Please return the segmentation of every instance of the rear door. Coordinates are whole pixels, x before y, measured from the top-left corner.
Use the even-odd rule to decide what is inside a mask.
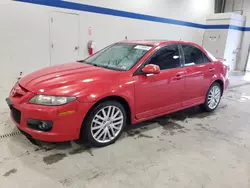
[[[163,47],[153,54],[149,60],[144,64],[154,64],[159,66],[161,70],[160,74],[150,75],[140,74],[136,76],[135,92],[136,114],[136,119],[143,119],[175,110],[181,108],[182,102],[182,94],[184,90],[184,85],[185,81],[184,76],[184,68],[181,68],[180,57],[179,49],[177,44],[167,45],[168,46]]]
[[[203,103],[205,101],[205,97],[212,80],[212,76],[214,75],[214,71],[215,71],[213,63],[203,52],[202,50],[195,46],[189,45],[181,45],[184,58],[184,66],[186,69],[185,93],[183,102],[183,106],[186,107],[192,106]]]

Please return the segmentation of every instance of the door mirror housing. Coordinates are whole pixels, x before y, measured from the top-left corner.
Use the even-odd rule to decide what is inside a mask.
[[[142,70],[143,73],[146,74],[159,74],[160,72],[160,67],[157,65],[151,64],[149,64],[145,66]]]

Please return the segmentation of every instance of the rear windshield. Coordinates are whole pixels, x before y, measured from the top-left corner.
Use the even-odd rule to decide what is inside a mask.
[[[84,63],[91,64],[95,66],[97,66],[118,70],[128,70],[134,66],[152,47],[153,46],[145,45],[131,44],[123,43],[120,43],[113,45],[104,49],[83,61]]]

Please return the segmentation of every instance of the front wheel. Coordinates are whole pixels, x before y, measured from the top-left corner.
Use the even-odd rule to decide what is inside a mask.
[[[206,100],[204,104],[200,106],[203,107],[201,108],[208,112],[211,112],[215,110],[218,106],[220,102],[222,94],[222,89],[219,83],[216,83],[212,84],[208,91],[206,96]]]
[[[88,141],[93,145],[99,147],[106,146],[115,142],[120,136],[121,135],[126,124],[126,113],[124,108],[119,102],[113,101],[106,101],[99,104],[91,111],[86,120],[83,126],[84,126],[83,133],[82,131],[82,136],[87,136]]]

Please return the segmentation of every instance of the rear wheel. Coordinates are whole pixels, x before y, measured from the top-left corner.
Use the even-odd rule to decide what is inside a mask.
[[[208,91],[206,96],[206,100],[204,104],[200,106],[203,108],[201,109],[205,109],[203,110],[210,112],[215,110],[218,106],[220,102],[222,94],[222,89],[219,83],[215,82],[216,83],[212,84]]]
[[[91,144],[99,147],[106,146],[115,142],[120,136],[121,135],[126,124],[126,113],[124,108],[119,102],[113,101],[106,101],[99,104],[91,111],[83,125],[84,127],[81,136],[86,137]]]

